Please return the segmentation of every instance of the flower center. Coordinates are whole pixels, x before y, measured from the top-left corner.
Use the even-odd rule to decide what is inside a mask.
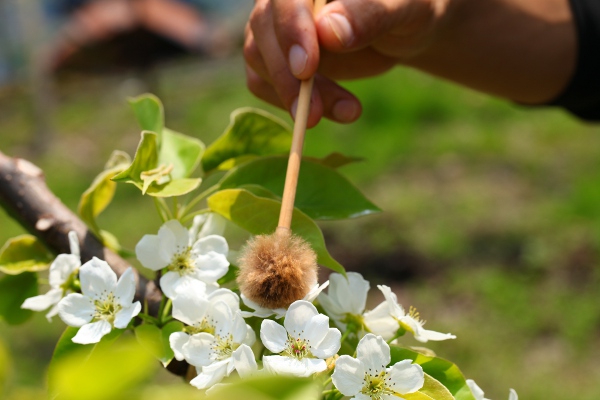
[[[167,268],[169,271],[173,271],[178,273],[182,276],[191,272],[195,268],[194,264],[190,258],[190,249],[188,248],[183,251],[174,255],[171,264],[168,265]]]
[[[310,351],[310,345],[309,341],[301,338],[294,338],[288,335],[287,347],[282,353],[290,357],[295,358],[299,360],[305,358],[315,358]]]
[[[232,355],[232,353],[241,345],[233,342],[233,337],[230,333],[230,335],[223,337],[216,335],[214,344],[212,349],[214,350],[215,359],[219,361],[230,358]]]
[[[123,307],[115,300],[117,300],[112,292],[107,294],[105,298],[93,301],[96,309],[94,316],[94,320],[105,320],[112,324],[114,321],[116,315]]]
[[[205,317],[200,323],[192,326],[188,326],[184,327],[184,332],[189,333],[187,334],[191,335],[204,332],[209,334],[214,335],[216,330],[213,321],[209,321]]]
[[[391,380],[387,376],[386,370],[382,370],[378,375],[371,375],[367,372],[364,377],[364,385],[360,393],[370,397],[375,400],[379,400],[383,398],[384,395],[393,395],[394,391],[390,389],[388,385],[386,384],[386,380]]]

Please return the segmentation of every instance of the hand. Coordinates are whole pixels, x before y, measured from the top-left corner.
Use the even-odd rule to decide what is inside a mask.
[[[294,116],[299,87],[299,79],[307,79],[316,73],[308,127],[315,126],[322,116],[343,123],[354,122],[362,112],[359,100],[352,94],[337,84],[337,80],[362,78],[377,75],[391,68],[400,61],[409,59],[427,48],[444,13],[447,0],[336,0],[329,3],[314,18],[312,14],[312,0],[257,0],[247,25],[244,50],[248,87],[258,97],[270,103],[287,110]]]

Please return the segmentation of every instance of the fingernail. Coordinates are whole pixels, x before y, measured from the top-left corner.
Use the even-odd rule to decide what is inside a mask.
[[[296,118],[296,116],[298,104],[298,98],[296,98],[292,104],[290,112],[291,112],[292,118],[294,121]]]
[[[336,102],[332,110],[332,114],[336,121],[340,122],[345,123],[353,122],[358,116],[360,112],[360,108],[357,106],[356,102],[348,100],[341,100]]]
[[[307,62],[308,56],[305,50],[299,45],[294,45],[290,48],[289,55],[289,60],[291,71],[296,76],[301,74],[304,70],[306,66]]]
[[[354,39],[354,36],[352,28],[347,18],[341,14],[333,13],[326,16],[327,20],[331,27],[334,33],[343,46],[348,47],[351,45]]]

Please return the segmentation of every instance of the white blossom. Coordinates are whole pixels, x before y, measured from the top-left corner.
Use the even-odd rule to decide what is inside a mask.
[[[403,308],[398,302],[396,296],[387,285],[377,285],[384,295],[385,300],[373,310],[364,314],[364,321],[368,329],[372,332],[381,336],[386,340],[392,339],[397,333],[400,328],[412,333],[415,339],[421,342],[434,341],[438,341],[457,338],[453,335],[440,333],[435,331],[427,330],[423,328],[425,321],[421,319],[419,314],[412,306],[407,314]]]
[[[49,268],[49,283],[51,288],[47,293],[26,299],[20,308],[41,311],[50,308],[49,312],[45,316],[49,320],[58,313],[57,304],[63,297],[71,292],[70,285],[76,276],[81,265],[79,245],[77,235],[73,230],[68,233],[71,254],[62,254],[58,255]]]
[[[241,294],[241,299],[246,306],[254,310],[250,312],[246,311],[241,311],[245,319],[253,316],[261,318],[267,318],[273,315],[275,315],[276,320],[284,317],[287,311],[285,308],[270,309],[262,306],[246,297],[244,294]],[[329,281],[327,281],[322,284],[315,283],[307,294],[302,300],[307,301],[312,303],[319,295],[323,290],[329,286]]]
[[[353,399],[360,400],[389,400],[400,398],[404,395],[418,391],[424,385],[424,374],[421,366],[417,364],[412,364],[412,360],[403,360],[386,369],[391,360],[390,349],[382,337],[367,333],[360,341],[357,347],[357,357],[355,358],[345,355],[340,356],[336,362],[335,370],[332,376],[332,381],[336,388],[345,396],[354,396]]]
[[[473,395],[475,399],[476,400],[490,400],[484,397],[484,392],[475,382],[475,381],[471,379],[467,379],[466,382]],[[518,396],[515,390],[511,388],[509,391],[509,400],[518,400]]]
[[[214,334],[217,329],[217,323],[219,319],[216,307],[218,303],[225,303],[233,313],[239,311],[239,298],[235,293],[228,289],[211,286],[199,281],[191,281],[186,284],[179,286],[172,301],[173,303],[173,317],[187,324],[183,332],[175,332],[170,335],[170,345],[174,352],[176,359],[190,361],[186,356],[186,347],[192,336],[201,333],[205,333]]]
[[[103,336],[109,333],[114,328],[126,328],[129,323],[141,310],[141,305],[139,301],[133,303],[135,292],[135,277],[130,266],[119,279],[106,262],[94,257],[80,268],[79,273],[82,293],[70,293],[58,303],[58,314],[67,325],[81,328],[72,340],[74,343],[86,344],[99,342]]]
[[[338,273],[332,273],[329,278],[330,282],[328,294],[322,293],[318,296],[319,302],[326,312],[328,316],[332,318],[338,327],[343,330],[346,330],[348,323],[359,325],[355,328],[361,328],[363,324],[363,319],[362,315],[366,306],[367,294],[370,288],[369,282],[364,279],[361,274],[354,272],[347,272],[347,278]]]
[[[260,335],[262,342],[266,348],[277,355],[263,356],[263,367],[269,372],[277,374],[285,374],[304,377],[323,371],[327,368],[326,359],[335,355],[341,346],[341,332],[335,328],[329,328],[329,318],[323,314],[319,314],[316,308],[309,301],[299,300],[291,304],[285,316],[283,327],[272,320],[263,320],[261,327]]]
[[[216,281],[227,273],[229,265],[227,258],[228,250],[228,244],[223,236],[215,235],[209,235],[194,241],[198,227],[193,227],[192,232],[186,230],[178,220],[170,220],[163,224],[159,230],[158,235],[145,235],[136,246],[136,256],[143,266],[156,271],[166,268],[167,270],[160,279],[160,284],[163,294],[172,299],[178,286],[192,280],[198,280],[210,284],[216,284]]]

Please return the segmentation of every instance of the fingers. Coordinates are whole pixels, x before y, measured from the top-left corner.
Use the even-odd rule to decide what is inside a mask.
[[[316,18],[316,24],[319,38],[323,47],[334,52],[346,52],[373,46],[384,53],[393,56],[402,55],[405,51],[403,44],[408,43],[414,47],[414,41],[405,38],[420,38],[424,32],[429,32],[430,28],[439,12],[437,2],[432,0],[373,0],[369,1],[359,0],[337,0],[326,5]],[[379,40],[390,44],[377,47]],[[390,40],[390,36],[401,38],[401,40]]]

